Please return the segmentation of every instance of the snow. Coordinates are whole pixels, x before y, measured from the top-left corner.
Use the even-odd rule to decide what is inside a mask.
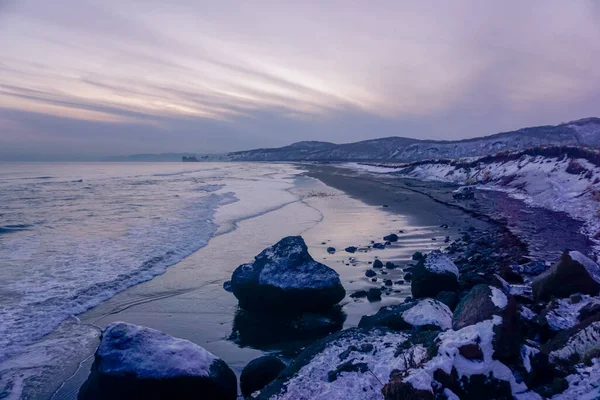
[[[324,265],[311,260],[298,268],[288,268],[276,263],[270,263],[266,265],[261,272],[259,278],[259,283],[275,286],[284,289],[322,288],[335,286],[340,283],[339,275],[332,269]]]
[[[591,276],[596,282],[600,283],[600,266],[596,263],[579,252],[577,251],[569,251],[569,255],[573,260],[578,262],[584,266]]]
[[[427,357],[427,351],[421,344],[397,354],[397,346],[408,340],[409,336],[402,333],[395,333],[379,330],[364,332],[357,330],[353,337],[342,336],[331,343],[321,352],[317,354],[291,378],[286,382],[284,392],[271,397],[272,400],[297,400],[301,399],[324,400],[378,400],[382,399],[381,389],[383,383],[389,382],[390,374],[394,369],[403,370],[407,368],[406,361],[411,358],[418,364]],[[368,371],[364,373],[354,372],[342,372],[334,382],[328,382],[328,372],[336,369],[337,365],[354,359],[354,363],[367,363]],[[369,353],[352,352],[347,360],[341,361],[339,355],[352,345],[359,348],[363,344],[372,344],[374,349]]]
[[[539,351],[539,350],[533,347],[527,345],[523,345],[521,349],[521,354],[523,362],[523,365],[527,372],[531,372],[531,357],[540,352]]]
[[[520,307],[520,316],[527,320],[533,320],[537,315],[530,309],[522,305]]]
[[[458,267],[445,255],[438,251],[433,251],[427,255],[425,260],[424,267],[429,271],[442,274],[443,273],[452,273],[458,277],[459,273]]]
[[[501,309],[504,309],[507,305],[508,301],[507,297],[502,291],[495,287],[491,286],[490,285],[491,293],[491,299],[495,306]]]
[[[358,171],[373,173],[381,174],[385,174],[389,173],[396,172],[402,169],[402,168],[392,166],[374,165],[365,164],[359,163],[345,163],[340,166],[345,168],[352,169]]]
[[[586,295],[582,295],[582,299],[579,303],[572,304],[570,299],[558,299],[553,301],[550,306],[551,310],[546,315],[546,319],[550,328],[554,331],[558,331],[568,329],[574,326],[579,322],[578,315],[580,310],[587,305],[598,300],[599,299]]]
[[[583,329],[571,336],[563,347],[550,353],[549,358],[551,362],[556,362],[562,360],[567,360],[583,356],[587,351],[597,346],[598,346],[598,338],[600,335],[600,320],[592,323]]]
[[[435,300],[427,298],[419,301],[417,304],[406,311],[402,314],[402,318],[408,323],[414,326],[434,325],[439,327],[443,330],[451,329],[452,323],[452,311],[444,304]]]
[[[502,318],[495,315],[492,319],[468,326],[457,331],[447,331],[439,334],[437,340],[439,344],[438,355],[426,363],[419,369],[411,371],[404,381],[416,385],[425,385],[427,381],[423,372],[426,372],[431,381],[435,371],[440,369],[449,374],[454,367],[460,377],[481,374],[487,375],[493,373],[494,377],[501,380],[508,381],[514,394],[526,391],[527,387],[522,383],[518,383],[508,367],[499,361],[492,358],[493,350],[494,327],[502,322]],[[459,354],[459,348],[467,344],[478,344],[484,355],[483,361],[479,362],[466,359]]]
[[[99,366],[99,372],[110,375],[133,374],[143,379],[151,378],[155,379],[168,378],[179,376],[209,376],[211,364],[219,358],[203,348],[187,340],[175,338],[153,329],[123,322],[117,322],[108,326],[102,334],[102,339],[97,354],[102,360]]]
[[[600,398],[600,359],[596,358],[592,362],[591,366],[577,368],[577,373],[567,376],[566,379],[569,385],[565,391],[552,397],[553,400],[595,400]]]
[[[447,182],[460,185],[475,184],[480,189],[496,190],[506,192],[509,196],[523,200],[528,204],[566,213],[575,219],[583,221],[582,232],[592,239],[600,229],[600,220],[597,216],[600,205],[597,194],[600,189],[600,168],[584,159],[574,159],[589,171],[589,175],[584,174],[576,175],[566,172],[569,162],[573,159],[524,155],[518,159],[507,161],[483,162],[469,169],[433,160],[429,163],[407,167],[395,175],[414,179]],[[506,178],[513,179],[502,182]]]

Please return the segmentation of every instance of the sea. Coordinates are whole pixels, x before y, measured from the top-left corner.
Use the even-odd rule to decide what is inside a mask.
[[[120,320],[147,326],[198,343],[227,362],[238,373],[252,359],[268,351],[282,350],[276,346],[268,349],[239,344],[230,339],[238,311],[236,298],[222,288],[235,268],[285,236],[302,234],[314,258],[337,270],[348,293],[370,287],[382,287],[383,280],[372,281],[364,275],[375,256],[406,264],[414,251],[438,248],[442,242],[430,240],[441,235],[439,225],[421,226],[408,216],[391,213],[385,207],[369,205],[304,174],[307,166],[278,163],[0,163],[0,399],[74,399],[89,370],[103,327]],[[400,303],[411,291],[405,283],[394,283],[393,290],[378,303],[344,300],[344,327],[356,326],[362,315],[375,313],[381,306]],[[341,250],[350,245],[367,247],[387,233],[402,231],[402,244],[379,251],[350,254]],[[389,270],[386,279],[402,282],[402,269]],[[335,246],[339,251],[329,255],[327,247]]]
[[[151,279],[207,244],[214,235],[231,230],[241,220],[277,209],[298,199],[288,191],[301,171],[291,165],[277,164],[225,163],[2,163],[0,167],[0,396],[19,393],[18,386],[31,377],[27,369],[59,362],[64,354],[82,342],[63,333],[51,343],[40,344],[40,340],[72,323],[76,316],[130,287]],[[64,329],[85,342],[86,334],[91,338],[97,335],[92,331],[83,333],[76,329]],[[216,217],[217,210],[227,206],[227,210]]]

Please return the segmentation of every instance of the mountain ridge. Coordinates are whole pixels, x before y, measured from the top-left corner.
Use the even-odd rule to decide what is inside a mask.
[[[517,150],[531,147],[553,145],[566,145],[587,146],[596,148],[600,147],[600,118],[590,117],[555,125],[548,125],[522,128],[514,131],[503,132],[481,137],[456,140],[441,140],[417,139],[395,136],[342,144],[314,141],[306,141],[293,143],[287,146],[276,148],[264,148],[227,153],[226,158],[233,161],[384,161],[407,162],[438,158],[478,157],[504,151]]]

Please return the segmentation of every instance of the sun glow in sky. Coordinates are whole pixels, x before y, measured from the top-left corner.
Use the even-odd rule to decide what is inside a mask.
[[[173,151],[217,152],[286,144],[300,140],[351,141],[392,135],[422,138],[449,139],[479,136],[530,125],[549,124],[598,114],[600,103],[600,3],[593,1],[438,1],[256,1],[60,0],[0,1],[0,158],[45,156],[68,158],[74,152],[82,156]]]

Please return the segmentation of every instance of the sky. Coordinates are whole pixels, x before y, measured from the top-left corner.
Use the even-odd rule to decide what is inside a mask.
[[[253,1],[155,0],[0,0],[0,160],[93,158],[110,155],[175,152],[217,153],[260,147],[276,147],[303,140],[319,140],[340,143],[389,136],[401,136],[426,139],[456,139],[481,136],[528,126],[554,124],[600,114],[600,2],[595,0],[461,0],[449,1],[353,0]]]

